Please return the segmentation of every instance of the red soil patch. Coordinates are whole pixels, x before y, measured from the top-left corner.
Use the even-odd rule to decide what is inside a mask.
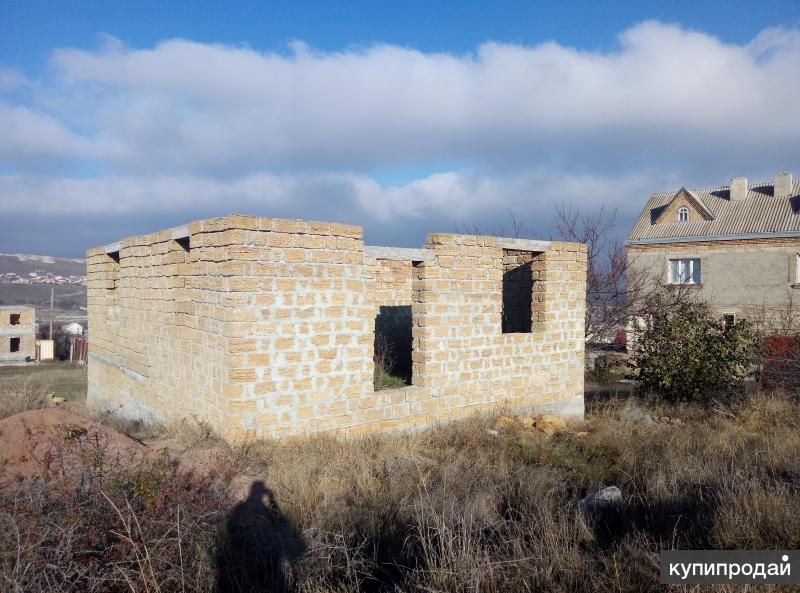
[[[62,408],[50,408],[23,412],[0,420],[0,489],[14,488],[28,481],[41,479],[51,483],[57,480],[68,482],[85,478],[101,478],[106,475],[133,469],[143,461],[165,460],[176,467],[180,473],[195,475],[203,479],[221,480],[231,496],[238,500],[245,497],[254,477],[242,474],[223,449],[215,446],[188,449],[169,439],[156,440],[146,444],[131,438],[105,425]]]
[[[77,476],[84,472],[102,472],[111,467],[128,466],[154,454],[148,447],[110,428],[61,408],[52,408],[23,412],[0,420],[0,487],[12,487],[16,483],[36,478],[55,479],[67,476]]]
[[[246,498],[252,485],[258,478],[244,473],[244,468],[239,466],[236,461],[226,449],[212,443],[188,446],[175,438],[148,440],[148,446],[163,453],[167,454],[172,461],[178,464],[180,471],[207,479],[218,480],[225,484],[229,495],[235,500],[242,500]]]

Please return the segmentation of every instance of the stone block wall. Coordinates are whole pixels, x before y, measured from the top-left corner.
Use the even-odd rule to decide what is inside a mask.
[[[195,415],[215,424],[222,424],[227,416],[226,401],[222,393],[227,347],[223,333],[228,305],[228,294],[221,268],[221,254],[210,249],[200,248],[189,252],[167,231],[129,238],[121,242],[115,252],[107,253],[103,248],[87,251],[87,296],[90,328],[89,401],[120,410],[124,415],[154,421],[182,415]],[[202,232],[192,238],[196,245],[207,240]]]
[[[208,422],[230,437],[281,435],[340,429],[353,433],[426,424],[497,405],[561,407],[567,412],[582,414],[583,315],[586,255],[582,245],[551,243],[546,251],[532,255],[533,292],[530,299],[531,316],[539,321],[528,334],[502,334],[504,251],[492,237],[432,234],[419,262],[365,254],[361,228],[342,224],[230,215],[124,241],[87,252],[90,339],[89,400],[94,406],[116,409],[125,415],[165,422],[191,414]],[[381,316],[413,329],[413,373],[411,386],[376,392],[373,387],[375,330]]]
[[[375,297],[376,312],[374,329],[375,335],[374,345],[376,356],[376,365],[379,369],[383,366],[385,372],[405,379],[410,375],[412,363],[411,357],[412,341],[412,285],[414,262],[407,260],[389,260],[375,259],[374,264],[374,284],[372,290]]]
[[[229,433],[263,432],[256,427],[265,427],[273,434],[296,431],[321,417],[320,428],[335,426],[347,409],[347,398],[358,399],[372,382],[372,306],[368,302],[360,228],[344,225],[234,216],[189,224],[188,250],[167,231],[121,241],[117,262],[101,248],[87,253],[90,342],[89,402],[122,409],[123,413],[165,421],[190,413]]]
[[[35,359],[35,341],[36,328],[34,307],[2,306],[0,310],[0,365],[7,364],[23,364]]]
[[[630,283],[649,281],[664,285],[669,285],[669,259],[698,258],[701,263],[701,284],[684,286],[689,295],[709,304],[718,315],[735,315],[737,320],[747,319],[769,332],[793,334],[800,331],[800,276],[797,269],[800,259],[800,237],[786,238],[697,241],[674,243],[630,244],[626,248]]]
[[[427,247],[436,253],[436,260],[419,265],[414,306],[414,383],[428,388],[433,396],[427,406],[446,416],[459,415],[471,410],[489,408],[499,402],[512,407],[530,407],[557,410],[576,415],[583,414],[583,370],[586,257],[585,246],[573,243],[551,242],[547,250],[532,255],[533,292],[531,301],[533,329],[528,333],[503,333],[503,277],[508,265],[508,254],[494,237],[434,234],[429,236]]]
[[[412,302],[412,284],[414,263],[410,260],[394,260],[374,259],[374,284],[372,290],[375,297],[376,306],[410,306]]]

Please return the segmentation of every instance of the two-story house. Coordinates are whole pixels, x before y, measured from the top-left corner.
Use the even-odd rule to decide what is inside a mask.
[[[800,312],[800,181],[794,181],[790,172],[777,174],[773,182],[750,183],[743,177],[733,178],[729,186],[691,190],[684,187],[676,192],[652,194],[630,233],[626,242],[629,274],[648,275],[664,285],[680,285],[713,307],[729,324],[746,317],[779,330],[796,330]]]

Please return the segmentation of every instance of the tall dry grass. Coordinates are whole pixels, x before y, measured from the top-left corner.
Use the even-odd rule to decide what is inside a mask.
[[[45,375],[12,375],[10,376],[0,376],[0,419],[28,410],[37,409],[47,407],[54,383],[52,377]]]
[[[627,404],[616,400],[591,410],[587,420],[554,437],[516,427],[494,431],[496,417],[482,416],[413,434],[376,435],[350,441],[324,436],[247,443],[245,447],[221,447],[221,454],[256,471],[264,487],[234,509],[224,493],[224,484],[188,480],[168,470],[152,478],[113,480],[111,471],[90,506],[81,506],[84,494],[52,500],[34,485],[12,495],[4,491],[0,527],[0,581],[11,591],[46,591],[42,574],[63,575],[50,566],[73,566],[106,579],[106,589],[61,585],[63,591],[245,591],[258,580],[261,590],[450,592],[501,591],[658,591],[658,553],[662,548],[798,549],[800,538],[800,404],[788,396],[758,394],[733,404],[653,406],[653,415],[679,417],[683,423],[631,423],[620,420]],[[604,522],[589,521],[577,508],[580,497],[612,483],[623,491],[623,505]],[[250,549],[263,551],[252,557],[257,569],[232,571],[230,562],[246,560]],[[65,499],[83,509],[80,513],[53,512]],[[84,556],[86,534],[92,534],[96,556]],[[41,546],[69,528],[70,538]],[[736,590],[721,586],[693,590]],[[219,579],[221,570],[238,577]]]

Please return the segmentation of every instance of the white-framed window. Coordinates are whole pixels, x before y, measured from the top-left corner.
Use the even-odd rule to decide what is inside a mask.
[[[736,315],[732,313],[725,313],[727,314],[723,314],[723,320],[726,328],[728,328],[733,327],[736,323]]]
[[[701,284],[701,260],[698,258],[689,258],[685,259],[669,259],[669,282],[672,284]]]
[[[795,264],[795,284],[796,284],[800,285],[800,253],[799,253],[794,257],[796,257]]]
[[[689,219],[689,209],[685,207],[682,207],[678,209],[678,216],[679,222],[687,222]]]

